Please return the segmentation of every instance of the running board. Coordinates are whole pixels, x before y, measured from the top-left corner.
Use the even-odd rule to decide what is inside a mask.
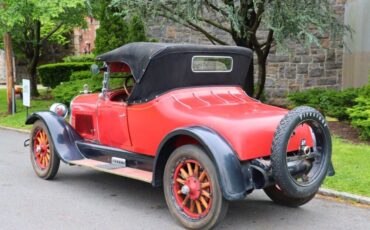
[[[85,166],[96,170],[101,171],[108,173],[130,178],[150,183],[152,182],[152,172],[142,170],[134,168],[124,167],[121,165],[117,164],[113,164],[99,161],[90,159],[83,159],[81,160],[77,160],[71,161],[68,163],[81,166]]]

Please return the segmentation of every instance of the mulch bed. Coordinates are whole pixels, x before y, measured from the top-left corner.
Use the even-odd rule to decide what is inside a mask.
[[[342,121],[329,121],[328,123],[332,135],[335,135],[347,140],[348,140],[354,143],[360,143],[369,144],[370,146],[370,140],[368,141],[364,141],[359,138],[359,130],[351,126],[350,125],[348,122]]]

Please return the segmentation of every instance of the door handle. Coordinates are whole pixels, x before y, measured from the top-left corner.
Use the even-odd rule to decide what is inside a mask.
[[[120,114],[119,117],[122,118],[126,117],[126,114]]]

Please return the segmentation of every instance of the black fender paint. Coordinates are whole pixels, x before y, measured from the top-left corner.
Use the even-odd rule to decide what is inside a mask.
[[[79,151],[75,143],[77,141],[83,141],[82,137],[62,118],[57,116],[55,113],[48,111],[41,112],[37,112],[30,115],[26,120],[25,124],[30,125],[34,123],[38,120],[42,120],[46,125],[51,136],[52,142],[54,146],[54,150],[58,155],[63,162],[67,163],[71,161],[76,160],[84,159],[83,155]]]
[[[242,165],[234,151],[224,138],[214,131],[206,127],[198,126],[191,126],[177,129],[168,134],[163,140],[158,148],[154,163],[152,184],[156,187],[161,185],[163,174],[163,169],[169,154],[166,150],[166,143],[170,142],[180,135],[190,136],[199,142],[215,165],[217,171],[220,184],[224,198],[228,200],[239,200],[244,199],[248,191],[253,190],[253,183],[250,169],[249,169],[248,165]]]

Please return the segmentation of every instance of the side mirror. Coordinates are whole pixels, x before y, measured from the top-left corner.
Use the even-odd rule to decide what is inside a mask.
[[[94,76],[95,75],[99,74],[100,70],[100,69],[97,64],[92,64],[91,67],[91,72]]]

